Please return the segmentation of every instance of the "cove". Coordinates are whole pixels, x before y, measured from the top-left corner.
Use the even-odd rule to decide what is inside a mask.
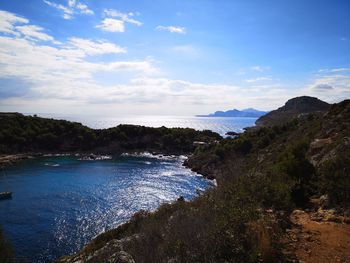
[[[6,176],[0,176],[0,191],[8,189],[13,192],[13,199],[0,201],[0,222],[6,235],[12,243],[17,257],[26,259],[32,262],[49,262],[62,256],[76,252],[97,235],[109,229],[114,228],[126,221],[136,212],[142,209],[147,210],[155,210],[161,203],[174,201],[181,195],[187,200],[194,198],[198,191],[202,191],[210,186],[211,182],[199,176],[182,166],[183,157],[154,156],[146,154],[135,156],[123,156],[109,160],[80,160],[76,157],[66,156],[62,157],[43,157],[25,161],[4,170]]]

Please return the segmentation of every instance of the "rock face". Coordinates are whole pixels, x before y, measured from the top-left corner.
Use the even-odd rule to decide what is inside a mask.
[[[93,263],[97,262],[116,263],[135,263],[135,262],[131,255],[123,250],[123,246],[125,242],[124,240],[112,240],[104,245],[103,247],[95,251],[87,252],[84,251],[75,255],[61,259],[57,262],[64,263]]]
[[[331,105],[314,97],[302,96],[303,97],[298,97],[288,100],[285,105],[259,118],[256,122],[256,126],[268,126],[279,125],[287,122],[294,118],[304,114],[311,113],[321,112],[325,112],[329,109]]]
[[[350,140],[349,129],[350,125],[349,121],[350,115],[350,100],[346,100],[344,101],[333,105],[329,111],[325,114],[323,118],[323,122],[322,126],[318,128],[318,133],[313,141],[311,141],[309,150],[308,151],[308,159],[316,168],[321,167],[324,163],[342,156],[344,157],[348,156],[347,149],[349,149],[350,144]]]

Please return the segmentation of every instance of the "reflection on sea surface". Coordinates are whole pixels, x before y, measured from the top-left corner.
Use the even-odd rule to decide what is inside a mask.
[[[10,189],[13,193],[13,200],[0,201],[0,224],[13,244],[17,255],[26,258],[32,262],[48,262],[63,255],[75,252],[97,235],[102,232],[115,227],[129,219],[132,214],[141,209],[151,210],[155,209],[163,202],[170,202],[175,200],[180,196],[190,199],[196,196],[196,190],[205,190],[211,183],[182,166],[183,158],[179,157],[152,156],[147,154],[140,156],[123,156],[117,159],[95,160],[80,160],[76,157],[63,156],[58,158],[54,156],[25,161],[16,166],[7,168],[5,177],[0,177],[0,191]]]

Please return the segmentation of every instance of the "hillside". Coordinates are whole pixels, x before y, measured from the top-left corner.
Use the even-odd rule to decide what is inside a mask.
[[[227,138],[208,146],[199,146],[185,164],[208,177],[217,179],[218,186],[201,194],[193,201],[187,202],[181,198],[172,204],[164,204],[156,212],[139,211],[129,222],[99,236],[77,254],[60,260],[64,262],[104,262],[108,259],[114,262],[295,262],[301,260],[312,263],[316,256],[318,262],[324,262],[331,257],[337,258],[338,262],[349,262],[348,251],[350,251],[347,234],[350,230],[350,176],[350,99],[331,106],[326,114],[322,115],[311,113],[302,118],[294,119],[281,125],[250,130],[234,138]],[[318,238],[312,231],[314,224],[294,216],[303,214],[312,217],[312,222],[319,221]],[[344,242],[340,247],[327,238],[327,231],[335,231]],[[295,208],[308,210],[299,213]]]
[[[19,113],[0,113],[0,154],[42,153],[71,153],[78,152],[82,153],[87,152],[115,154],[131,151],[142,151],[159,152],[173,154],[182,154],[192,152],[194,148],[193,141],[200,141],[211,143],[222,138],[221,136],[211,131],[197,131],[193,129],[185,128],[151,128],[142,126],[130,125],[120,125],[116,127],[107,129],[92,129],[79,123],[62,120],[49,119],[32,116],[25,116]]]
[[[326,111],[330,108],[330,104],[313,97],[303,96],[302,97],[298,97],[288,100],[285,105],[281,107],[276,110],[272,111],[261,117],[256,121],[256,126],[265,126],[280,125],[285,123],[295,117],[297,117],[302,114],[322,112]]]
[[[217,111],[214,113],[213,113],[206,115],[197,115],[197,117],[253,117],[255,118],[260,117],[266,114],[268,112],[262,111],[261,111],[251,108],[247,108],[249,109],[239,110],[235,109],[226,111]]]

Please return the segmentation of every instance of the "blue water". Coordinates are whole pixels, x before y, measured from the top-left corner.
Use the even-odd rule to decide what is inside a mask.
[[[126,124],[141,125],[151,127],[159,127],[164,126],[170,128],[178,127],[185,128],[191,128],[199,130],[203,130],[208,129],[223,135],[228,131],[242,132],[243,128],[253,126],[258,118],[238,117],[205,117],[183,116],[125,116],[115,117],[95,116],[73,115],[42,114],[41,114],[38,116],[70,120],[80,122],[85,125],[97,129],[114,127],[120,124]]]
[[[44,157],[26,161],[5,170],[6,176],[0,176],[0,191],[9,190],[13,191],[13,199],[0,201],[0,223],[3,227],[5,234],[11,241],[19,258],[25,258],[32,262],[48,262],[63,255],[74,253],[81,248],[95,236],[128,220],[132,214],[141,209],[152,210],[156,209],[161,203],[174,201],[180,196],[190,199],[196,196],[196,189],[201,191],[209,187],[211,183],[182,166],[183,159],[179,157],[159,157],[145,156],[139,157],[128,156],[110,160],[92,161],[81,161],[74,157]]]

